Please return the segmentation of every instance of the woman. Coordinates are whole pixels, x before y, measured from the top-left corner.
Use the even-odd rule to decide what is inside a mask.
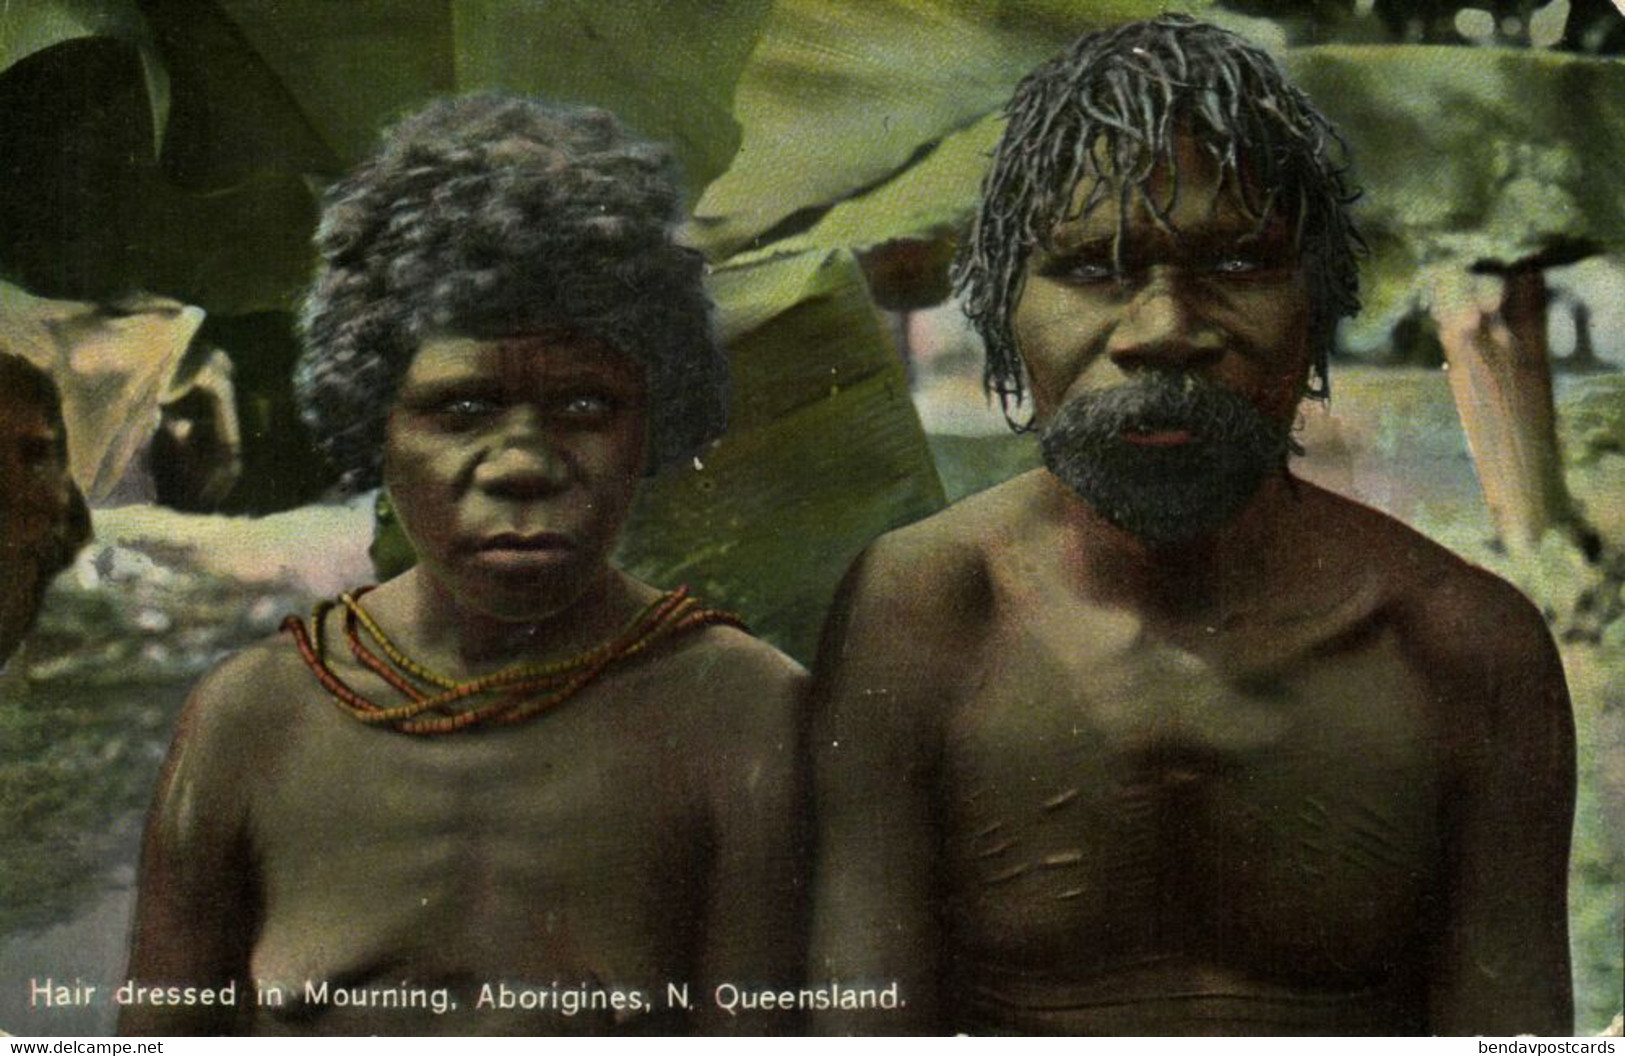
[[[438,103],[392,130],[378,155],[331,193],[316,240],[323,262],[303,318],[307,347],[295,380],[307,424],[353,488],[384,484],[419,563],[379,588],[350,594],[223,666],[202,682],[182,719],[149,824],[123,1028],[134,1031],[426,1033],[777,1029],[786,1023],[731,1015],[710,999],[717,985],[778,986],[794,982],[800,961],[793,766],[799,667],[681,592],[664,593],[614,568],[610,558],[642,474],[689,459],[724,427],[726,364],[712,334],[699,257],[671,241],[679,203],[666,151],[628,136],[608,113],[483,95]]]

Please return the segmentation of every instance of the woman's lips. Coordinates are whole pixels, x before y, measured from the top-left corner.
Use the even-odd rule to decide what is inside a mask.
[[[577,549],[568,537],[553,533],[538,533],[530,534],[505,532],[481,540],[474,551],[474,560],[478,564],[496,571],[511,573],[545,570],[570,560]]]
[[[569,537],[556,533],[527,533],[505,532],[483,539],[478,546],[479,551],[503,550],[526,551],[568,550],[575,548]]]

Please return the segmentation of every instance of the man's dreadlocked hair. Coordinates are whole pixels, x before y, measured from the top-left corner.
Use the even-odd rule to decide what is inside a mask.
[[[634,138],[607,111],[487,94],[439,101],[389,130],[378,153],[329,192],[315,241],[322,262],[301,317],[305,346],[293,380],[303,419],[352,490],[379,484],[386,422],[398,385],[424,337],[436,332],[495,337],[530,331],[552,331],[605,342],[645,366],[649,391],[649,471],[688,459],[725,429],[728,366],[713,331],[700,254],[671,240],[681,212],[673,162],[666,148]]]
[[[1084,37],[1022,81],[1007,108],[1008,122],[983,185],[980,208],[955,264],[955,287],[986,346],[984,386],[1006,412],[1023,401],[1026,385],[1010,322],[1033,245],[1047,245],[1054,225],[1070,215],[1087,215],[1111,193],[1118,193],[1123,225],[1136,198],[1164,225],[1167,205],[1154,200],[1149,190],[1152,173],[1162,165],[1177,182],[1176,137],[1189,135],[1216,160],[1221,180],[1231,179],[1243,209],[1261,225],[1279,208],[1294,222],[1312,306],[1310,397],[1328,395],[1327,360],[1337,320],[1359,310],[1356,256],[1364,247],[1346,208],[1357,196],[1345,178],[1347,147],[1335,129],[1267,54],[1230,33],[1182,15],[1166,15]],[[1087,184],[1087,199],[1072,212],[1075,188]]]

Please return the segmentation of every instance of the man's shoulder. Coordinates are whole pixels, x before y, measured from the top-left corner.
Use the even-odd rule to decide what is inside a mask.
[[[986,489],[964,497],[931,516],[915,523],[902,531],[918,531],[982,550],[986,549],[990,541],[1008,533],[1015,527],[1032,520],[1043,502],[1047,483],[1052,480],[1047,470],[1039,468],[1024,472]]]
[[[1015,546],[1036,505],[1037,477],[1041,470],[1022,475],[965,498],[928,517],[882,535],[867,549],[855,566],[873,591],[878,587],[898,606],[926,608],[941,613],[947,600],[957,601],[952,611],[962,611],[968,601],[988,591],[990,568],[1000,554],[1007,553]]]
[[[880,536],[855,560],[832,605],[820,647],[819,666],[826,671],[857,671],[869,686],[891,681],[925,691],[956,678],[987,635],[996,607],[996,566],[1012,549],[1030,515],[1032,483],[1018,478],[960,501],[931,516]]]
[[[1545,615],[1531,599],[1502,577],[1452,555],[1425,578],[1419,577],[1400,598],[1406,633],[1445,668],[1475,673],[1482,678],[1500,682],[1517,670],[1560,676],[1560,660]]]
[[[1544,648],[1551,639],[1543,616],[1534,603],[1505,579],[1471,562],[1388,514],[1327,491],[1319,496],[1326,546],[1340,548],[1346,574],[1376,577],[1386,610],[1397,617],[1409,642],[1467,665],[1501,659],[1509,651]]]

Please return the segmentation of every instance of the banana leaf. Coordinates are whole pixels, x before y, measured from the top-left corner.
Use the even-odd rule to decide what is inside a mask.
[[[1207,3],[1131,0],[1085,3],[1056,0],[874,0],[861,4],[833,4],[818,0],[779,0],[739,83],[735,112],[745,132],[736,163],[710,187],[696,208],[695,240],[716,260],[759,247],[799,228],[831,205],[895,177],[945,136],[1000,108],[1023,75],[1088,29],[1172,9],[1202,11]]]
[[[169,78],[152,33],[134,0],[32,0],[24,5],[6,5],[0,19],[0,74],[37,53],[71,42],[104,39],[118,42],[136,52],[150,112],[149,119],[154,133],[153,150],[161,143],[170,103]]]
[[[890,179],[833,207],[808,229],[787,237],[756,253],[734,258],[741,261],[777,253],[846,248],[866,250],[898,240],[934,241],[953,238],[968,220],[977,203],[981,181],[1005,123],[1001,114],[990,114],[963,130],[948,134],[916,162]]]
[[[1373,251],[1362,265],[1364,310],[1347,331],[1352,345],[1378,343],[1431,285],[1430,274],[1535,260],[1563,264],[1595,251],[1625,246],[1625,201],[1613,176],[1625,167],[1625,62],[1542,51],[1395,45],[1290,49],[1281,56],[1293,77],[1342,129],[1352,148],[1355,180],[1363,192],[1354,210]],[[919,150],[912,163],[820,212],[808,225],[736,260],[758,259],[775,253],[872,247],[896,240],[950,240],[975,207],[979,183],[1004,122],[994,113]],[[942,275],[921,277],[920,291],[942,288]]]
[[[869,298],[861,270],[850,253],[801,255],[722,271],[712,284],[729,342],[736,391],[728,434],[692,466],[667,473],[646,485],[621,553],[625,567],[658,583],[688,582],[709,602],[741,612],[757,632],[806,664],[812,661],[824,612],[847,565],[874,536],[939,510],[944,500],[898,355]],[[765,310],[762,289],[777,289],[779,297]]]
[[[1625,197],[1619,193],[1617,175],[1625,166],[1625,62],[1548,51],[1422,46],[1303,48],[1286,56],[1293,77],[1344,131],[1352,146],[1355,178],[1364,191],[1356,213],[1374,248],[1363,274],[1366,308],[1351,335],[1356,343],[1368,344],[1388,328],[1431,286],[1430,275],[1525,262],[1566,263],[1602,249],[1625,245]]]
[[[151,80],[143,51],[123,37],[85,35],[34,50],[0,72],[0,158],[5,158],[6,178],[0,181],[0,271],[38,295],[62,299],[111,302],[134,290],[154,291],[221,312],[253,311],[288,304],[309,276],[308,236],[316,217],[311,189],[297,174],[262,172],[234,187],[197,191],[173,182],[155,148],[162,111],[150,91]]]
[[[0,200],[0,269],[38,294],[102,300],[138,287],[198,304],[215,315],[287,310],[308,277],[315,188],[370,152],[381,126],[436,95],[475,89],[503,89],[609,106],[645,135],[672,141],[693,197],[727,165],[739,143],[739,130],[730,113],[734,86],[770,0],[603,5],[580,0],[452,0],[445,2],[257,0],[47,0],[0,18],[0,151],[8,166]]]
[[[382,126],[438,95],[479,90],[522,92],[611,108],[640,134],[672,143],[694,195],[727,166],[738,144],[739,132],[729,113],[734,85],[771,0],[684,1],[669,3],[604,4],[581,0],[409,0],[350,0],[342,5],[323,0],[213,0],[211,17],[240,41],[255,61],[232,62],[232,49],[201,40],[192,3],[167,0],[153,6],[154,21],[176,47],[187,44],[199,55],[197,87],[206,95],[267,97],[264,73],[269,75],[334,163],[319,171],[343,170],[371,152]],[[230,159],[234,150],[214,136],[204,148]]]

